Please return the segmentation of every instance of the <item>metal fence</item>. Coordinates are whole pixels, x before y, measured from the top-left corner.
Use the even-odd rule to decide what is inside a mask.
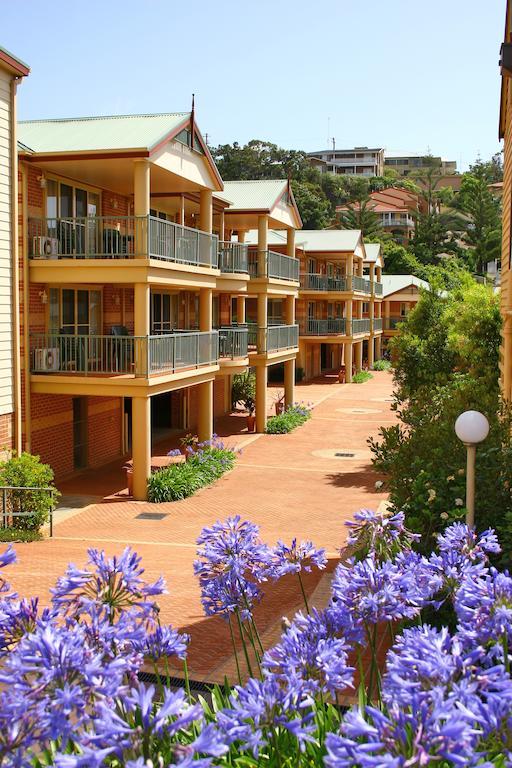
[[[24,487],[0,486],[1,500],[2,528],[5,529],[9,527],[23,527],[15,525],[17,520],[27,519],[38,513],[41,507],[46,508],[48,512],[50,537],[53,536],[53,525],[54,497],[55,489],[50,487]],[[33,510],[36,505],[38,510]]]
[[[300,284],[301,288],[317,291],[323,291],[344,292],[348,290],[347,285],[347,279],[343,277],[333,277],[325,275],[313,273],[305,273],[300,276]]]
[[[351,278],[352,282],[352,290],[365,293],[371,293],[371,282],[363,277],[353,275]]]
[[[300,263],[298,259],[294,257],[290,257],[270,250],[260,251],[252,249],[248,253],[248,258],[249,274],[254,277],[266,277],[288,281],[299,282],[299,269]]]
[[[383,326],[382,319],[383,318],[374,318],[373,321],[373,330],[376,331],[381,331]]]
[[[128,374],[143,376],[161,372],[173,372],[181,368],[214,364],[218,359],[218,332],[176,331],[172,333],[147,336],[78,335],[60,334],[31,334],[31,372],[36,373],[79,373],[83,375]]]
[[[301,326],[301,334],[306,335],[310,335],[321,336],[333,334],[333,335],[346,334],[346,322],[344,318],[317,319],[311,318],[307,318]]]
[[[365,318],[361,319],[352,319],[352,334],[354,335],[364,333],[369,333],[370,329],[370,318]]]
[[[260,351],[272,352],[296,348],[298,345],[299,325],[277,325],[266,328],[266,350],[257,350]]]
[[[248,244],[225,241],[219,241],[219,267],[221,272],[228,273],[247,273],[249,268],[248,265]]]
[[[154,217],[149,217],[149,254],[151,258],[198,266],[216,268],[218,264],[218,236],[195,229]]]
[[[248,327],[221,327],[219,330],[219,358],[227,358],[234,359],[247,357],[248,351]]]
[[[383,292],[383,287],[382,283],[374,282],[373,285],[375,294],[379,296],[382,296]]]

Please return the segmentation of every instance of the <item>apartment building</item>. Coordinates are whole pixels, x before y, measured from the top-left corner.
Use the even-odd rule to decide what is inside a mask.
[[[504,140],[504,173],[502,199],[503,214],[501,272],[500,285],[501,309],[503,322],[502,331],[502,346],[500,360],[500,373],[502,392],[505,399],[510,401],[512,397],[512,274],[511,265],[512,243],[511,215],[512,197],[512,0],[507,0],[506,5],[504,40],[501,49],[501,91],[499,129],[499,138]]]
[[[384,232],[388,232],[397,243],[405,245],[414,237],[416,217],[424,205],[420,197],[414,193],[407,190],[390,187],[370,194],[368,207],[375,213]],[[347,210],[347,206],[336,206],[336,212],[339,217]]]
[[[285,278],[275,277],[263,244],[267,224],[291,230],[301,222],[287,181],[274,182],[271,197],[244,200],[238,207],[234,187],[225,195],[224,186],[192,112],[23,122],[18,124],[21,203],[21,337],[24,447],[52,465],[58,478],[86,467],[96,467],[122,455],[133,455],[133,497],[144,500],[151,467],[152,436],[168,429],[191,429],[203,440],[211,438],[214,418],[230,408],[230,376],[253,365],[265,372],[282,351],[290,369],[297,348],[290,336],[266,332],[263,295],[295,295],[290,269]],[[245,296],[258,296],[261,330],[250,350],[248,328],[231,322],[234,316],[243,319]],[[255,225],[262,235],[255,257],[250,261],[248,246],[231,240],[231,233]],[[267,376],[259,373],[259,428],[264,429],[262,384]],[[288,302],[288,316],[293,322],[293,311]]]
[[[300,261],[300,285],[296,311],[299,334],[299,350],[296,365],[302,369],[303,379],[308,380],[330,371],[345,370],[345,381],[351,382],[353,373],[361,370],[365,364],[370,365],[380,356],[381,319],[380,315],[382,263],[378,244],[367,253],[360,231],[342,230],[302,230],[296,233],[295,252]],[[287,247],[281,234],[274,231],[269,234],[269,245],[276,254],[283,253]],[[280,323],[282,310],[280,304],[273,304],[271,322]],[[248,236],[252,242],[256,234],[252,231]]]
[[[18,84],[29,72],[28,66],[4,49],[0,47],[0,452],[14,448],[20,450],[22,445],[21,424],[21,374],[18,354],[20,333],[19,316],[18,261],[18,242],[17,231],[18,209],[17,133],[16,118],[16,96]]]
[[[384,275],[382,276],[383,298],[382,302],[383,316],[383,341],[385,348],[389,340],[398,333],[398,324],[404,321],[409,313],[417,304],[421,295],[420,290],[430,288],[428,282],[413,275]]]
[[[450,175],[457,173],[457,162],[446,160],[440,157],[435,157],[419,153],[398,153],[385,151],[384,163],[385,167],[394,170],[401,176],[407,176],[412,172],[420,171],[434,162],[443,174]]]
[[[384,169],[384,148],[357,147],[349,149],[338,149],[334,148],[308,153],[312,165],[322,172],[337,174],[367,177],[382,176]]]

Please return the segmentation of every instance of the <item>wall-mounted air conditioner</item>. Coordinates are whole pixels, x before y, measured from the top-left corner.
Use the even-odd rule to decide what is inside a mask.
[[[33,256],[36,258],[58,258],[59,248],[59,239],[45,236],[37,236],[33,238]]]
[[[59,371],[59,348],[36,348],[34,351],[34,369],[36,372],[47,371]]]

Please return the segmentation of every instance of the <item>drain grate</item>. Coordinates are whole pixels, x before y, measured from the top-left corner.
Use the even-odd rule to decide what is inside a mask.
[[[345,452],[336,452],[335,455],[336,457],[345,458],[351,458],[355,457],[355,453]]]
[[[168,516],[168,513],[146,512],[142,512],[136,516],[136,519],[153,520],[161,520]]]

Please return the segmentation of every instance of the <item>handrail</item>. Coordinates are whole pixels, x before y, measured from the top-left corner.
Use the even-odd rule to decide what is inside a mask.
[[[53,534],[54,494],[57,490],[53,487],[15,486],[0,486],[2,497],[1,518],[2,516],[2,528],[5,529],[9,526],[9,519],[12,519],[12,524],[14,524],[14,518],[23,518],[29,517],[33,514],[30,510],[26,511],[16,511],[12,506],[12,502],[8,497],[8,491],[13,495],[18,494],[18,501],[23,501],[24,505],[30,503],[30,499],[20,498],[19,494],[30,493],[28,494],[43,493],[50,495],[50,507],[48,511],[49,517],[49,528],[50,538]]]
[[[300,264],[299,259],[292,257],[270,250],[264,250],[250,249],[248,253],[248,258],[249,274],[253,277],[264,277],[288,281],[299,282],[299,272]]]
[[[301,335],[308,335],[322,336],[327,335],[346,335],[346,322],[345,318],[332,318],[324,319],[308,318],[301,324]]]
[[[307,290],[341,292],[345,292],[350,289],[347,283],[347,278],[343,277],[332,277],[328,275],[315,273],[302,273],[300,276],[300,287]]]
[[[248,273],[248,244],[228,241],[219,241],[219,266],[221,273]]]
[[[228,326],[218,328],[219,336],[219,358],[227,358],[231,359],[246,358],[248,353],[248,328],[241,326]]]
[[[370,318],[356,318],[352,320],[352,334],[354,335],[364,333],[368,333],[370,330]]]
[[[144,336],[81,335],[61,334],[31,334],[31,373],[64,373],[96,376],[110,374],[144,376],[161,373],[172,373],[184,368],[195,368],[218,363],[219,339],[218,331],[184,331]]]

